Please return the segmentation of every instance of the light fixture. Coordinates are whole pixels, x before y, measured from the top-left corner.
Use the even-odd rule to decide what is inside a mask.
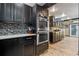
[[[16,6],[21,7],[23,7],[23,4],[21,3],[16,3]]]
[[[66,18],[66,14],[64,13],[61,14],[61,15],[54,17],[57,18]]]
[[[62,18],[59,16],[55,16],[55,20],[57,18]]]
[[[53,7],[52,10],[54,13],[56,11],[55,7]]]
[[[67,19],[70,19],[70,17],[67,17]]]
[[[52,13],[53,12],[57,11],[57,9],[54,5],[51,9]]]
[[[74,23],[79,23],[78,19],[77,21],[76,19],[75,21],[72,22]]]
[[[67,15],[64,13],[62,13],[61,17],[65,17]]]

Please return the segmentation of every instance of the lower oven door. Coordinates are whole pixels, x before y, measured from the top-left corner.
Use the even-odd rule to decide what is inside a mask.
[[[37,35],[37,45],[44,43],[49,41],[49,37],[48,32],[39,32]]]

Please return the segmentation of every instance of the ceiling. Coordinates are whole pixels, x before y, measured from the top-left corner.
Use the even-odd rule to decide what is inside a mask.
[[[36,4],[37,4],[41,6],[42,6],[46,3],[26,3],[24,4],[28,5],[32,7]]]
[[[58,17],[62,15],[63,14],[68,18],[79,18],[78,13],[78,9],[79,11],[78,7],[78,3],[56,3],[56,4],[49,8],[48,7],[50,17],[52,15],[56,17]],[[26,3],[24,4],[28,5],[32,7],[36,4],[41,5],[39,6],[43,6],[47,3]],[[56,10],[55,9],[53,13],[53,8],[54,6]]]
[[[47,9],[49,9],[49,15],[51,16],[52,15],[58,17],[62,15],[64,13],[65,16],[67,16],[67,18],[78,18],[79,17],[78,14],[78,9],[79,11],[78,7],[78,3],[58,3],[53,6]],[[54,10],[53,8],[54,6]]]

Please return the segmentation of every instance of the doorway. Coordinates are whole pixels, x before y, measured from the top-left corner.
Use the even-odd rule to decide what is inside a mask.
[[[79,28],[78,24],[71,24],[70,27],[70,36],[75,37],[79,37],[79,29],[77,28]]]

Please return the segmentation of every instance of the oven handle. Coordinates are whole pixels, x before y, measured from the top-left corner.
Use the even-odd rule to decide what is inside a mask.
[[[36,33],[38,34],[49,33],[48,31],[40,31],[38,32]]]

